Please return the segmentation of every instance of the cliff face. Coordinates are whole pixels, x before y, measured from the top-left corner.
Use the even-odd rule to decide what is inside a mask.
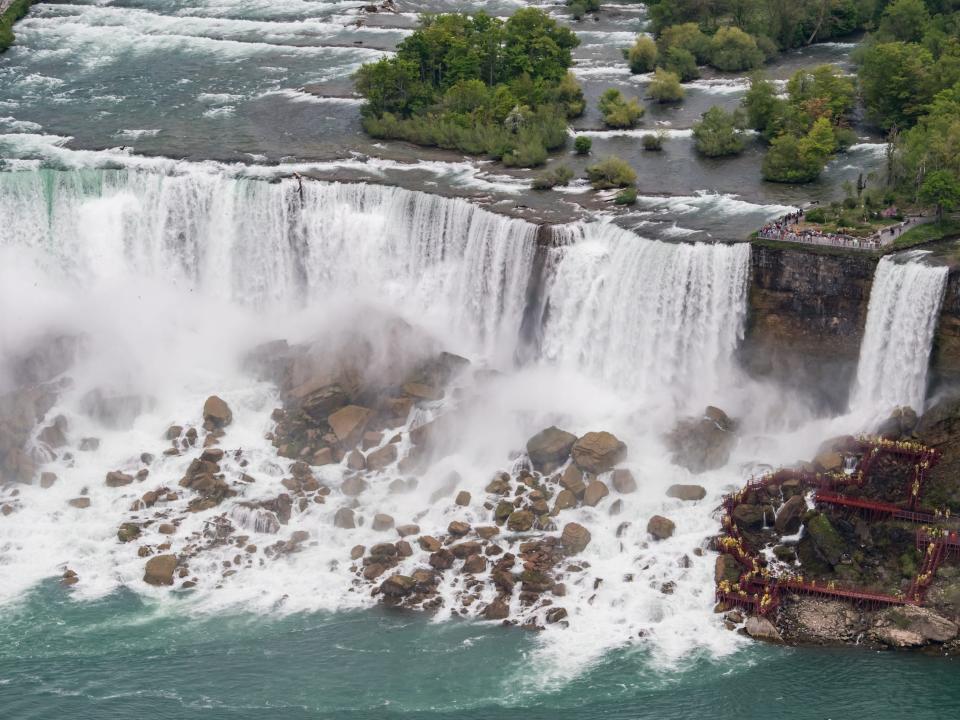
[[[835,410],[844,410],[851,381],[855,372],[877,260],[872,256],[848,254],[826,254],[754,245],[751,257],[751,283],[746,335],[740,351],[741,364],[754,376],[769,377],[812,396],[818,406]],[[958,319],[955,350],[960,350],[960,323]],[[957,302],[960,308],[960,295],[958,291]]]
[[[944,385],[960,384],[960,269],[953,268],[949,275],[931,357],[931,367],[932,393]]]

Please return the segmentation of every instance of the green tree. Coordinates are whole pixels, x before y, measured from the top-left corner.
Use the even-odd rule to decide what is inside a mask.
[[[935,206],[938,222],[942,222],[943,212],[955,209],[960,203],[960,180],[956,174],[948,170],[936,170],[927,175],[920,188],[919,198],[924,204]]]
[[[365,113],[378,116],[388,112],[405,117],[429,104],[432,99],[432,89],[421,81],[417,66],[413,61],[397,59],[383,59],[376,63],[362,65],[355,78],[357,91],[366,99]]]
[[[644,108],[640,106],[636,99],[627,100],[616,88],[608,88],[601,96],[598,102],[598,107],[603,117],[603,121],[606,126],[619,129],[635,127],[644,114]]]
[[[585,135],[578,135],[575,139],[574,146],[576,153],[582,155],[589,154],[592,147],[592,141],[590,137]]]
[[[694,55],[689,51],[681,47],[674,46],[669,48],[661,59],[662,66],[667,70],[678,75],[681,81],[686,82],[698,78],[700,74]]]
[[[719,29],[710,41],[710,63],[713,67],[725,71],[742,71],[756,68],[762,65],[764,58],[753,37],[736,27],[724,27]]]
[[[648,87],[648,95],[656,101],[660,103],[670,103],[677,102],[683,99],[684,95],[684,88],[681,86],[678,75],[662,68],[657,68],[654,74],[654,77]]]
[[[587,175],[594,189],[606,189],[630,186],[636,182],[636,173],[626,161],[614,156],[609,156],[586,168]]]
[[[692,22],[668,26],[660,33],[658,41],[661,53],[665,54],[670,48],[681,48],[691,53],[698,63],[704,63],[708,61],[710,56],[710,39],[702,32],[697,24]]]
[[[787,90],[791,103],[802,109],[811,117],[811,121],[825,114],[835,120],[840,120],[852,110],[855,100],[855,88],[852,80],[844,76],[835,65],[821,65],[809,70],[805,69],[797,72],[788,81]]]
[[[739,112],[730,113],[718,106],[714,106],[704,113],[700,121],[693,124],[693,135],[697,151],[708,157],[721,157],[739,154],[745,148],[745,141],[741,128],[744,120]]]
[[[879,29],[880,35],[886,39],[907,42],[920,42],[930,22],[930,14],[923,0],[896,0],[884,9]]]
[[[646,73],[652,71],[656,65],[658,54],[657,46],[655,41],[647,36],[642,35],[637,37],[635,42],[626,52],[626,56],[631,72],[635,74]]]
[[[571,51],[579,45],[579,40],[573,31],[559,24],[540,9],[531,7],[518,10],[504,23],[501,77],[508,79],[524,74],[549,81],[559,82],[572,64]]]
[[[762,166],[762,174],[765,180],[784,183],[805,183],[813,181],[820,175],[826,158],[821,152],[822,148],[818,147],[816,140],[811,140],[806,137],[800,138],[786,132],[774,139],[764,158]]]
[[[760,73],[752,75],[750,87],[743,100],[742,105],[746,113],[747,123],[749,127],[760,132],[768,139],[773,136],[776,127],[783,112],[785,103],[778,96],[776,87]]]
[[[931,80],[932,54],[922,46],[900,42],[872,44],[860,55],[859,76],[862,97],[869,117],[886,131],[894,126],[910,127],[922,113],[926,104],[932,99],[933,91]]]

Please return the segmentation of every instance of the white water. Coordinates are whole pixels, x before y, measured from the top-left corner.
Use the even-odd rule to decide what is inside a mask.
[[[885,415],[897,406],[908,406],[922,413],[925,400],[929,359],[948,273],[947,268],[931,266],[915,258],[905,262],[895,260],[888,256],[883,258],[877,268],[872,287],[864,336],[862,343],[856,381],[851,400],[851,409]]]

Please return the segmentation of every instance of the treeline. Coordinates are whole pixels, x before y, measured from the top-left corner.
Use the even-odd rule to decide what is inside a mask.
[[[0,54],[8,49],[13,43],[15,39],[13,28],[14,23],[22,18],[26,15],[33,0],[15,0],[0,17]]]
[[[514,166],[531,167],[543,164],[549,151],[566,144],[568,118],[581,115],[585,107],[582,91],[568,70],[572,64],[571,50],[580,43],[574,33],[535,8],[524,8],[503,21],[483,13],[424,15],[417,30],[398,45],[396,56],[362,66],[356,76],[356,89],[367,100],[362,110],[363,127],[373,137],[405,140],[419,144],[488,155]]]

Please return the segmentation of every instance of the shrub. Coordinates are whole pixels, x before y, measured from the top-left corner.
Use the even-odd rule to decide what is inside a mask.
[[[659,103],[666,103],[677,102],[683,99],[684,95],[684,88],[681,86],[678,75],[662,68],[657,68],[653,79],[648,88],[648,95]]]
[[[774,130],[784,110],[785,102],[777,97],[777,91],[773,84],[760,73],[756,73],[751,79],[750,88],[743,99],[742,106],[746,111],[748,126],[760,132],[768,138],[774,134]]]
[[[700,76],[699,70],[694,55],[689,51],[681,47],[674,46],[669,48],[662,59],[662,65],[665,69],[678,75],[681,81],[685,82],[696,79]]]
[[[588,12],[598,12],[600,5],[599,0],[567,0],[567,5],[570,9],[574,19],[579,20],[583,18]]]
[[[632,205],[636,203],[637,199],[637,189],[634,187],[628,187],[620,191],[615,197],[614,202],[618,205]]]
[[[566,110],[566,116],[569,118],[580,117],[586,108],[586,103],[582,89],[573,74],[569,72],[559,82],[553,94],[553,99],[556,104],[563,106]]]
[[[804,142],[807,138],[798,138],[791,134],[785,133],[774,139],[763,161],[762,174],[764,179],[772,182],[795,183],[804,183],[813,181],[818,177],[823,167],[824,157],[816,152],[809,144]]]
[[[603,117],[603,121],[606,126],[614,128],[634,128],[644,114],[644,108],[639,105],[636,99],[626,100],[618,89],[610,88],[603,93],[598,103],[598,107]]]
[[[587,175],[594,189],[607,189],[621,187],[626,187],[633,184],[636,180],[636,173],[626,161],[614,156],[610,156],[586,168]]]
[[[753,37],[736,27],[724,27],[719,29],[710,41],[710,64],[717,69],[725,71],[742,71],[756,68],[763,64],[764,56]]]
[[[697,151],[708,157],[719,157],[739,154],[745,148],[745,142],[741,129],[743,121],[741,112],[728,113],[719,106],[714,106],[702,115],[702,119],[693,125],[693,134]]]
[[[589,136],[579,135],[575,138],[574,145],[576,153],[582,155],[589,154],[592,147],[592,140]]]
[[[779,54],[779,49],[776,43],[769,37],[765,35],[758,35],[754,38],[758,48],[762,53],[764,62],[770,62],[778,58]]]
[[[566,186],[575,174],[565,165],[560,165],[536,176],[532,182],[532,188],[538,190],[547,190],[557,186]]]
[[[625,53],[631,72],[635,74],[642,73],[646,73],[652,71],[656,65],[658,53],[657,45],[654,40],[646,36],[638,36],[633,46]]]
[[[824,223],[826,220],[826,211],[822,208],[816,208],[805,212],[805,217],[807,221],[814,223]]]
[[[655,134],[646,134],[642,136],[641,140],[644,150],[649,151],[661,151],[663,146],[663,135],[659,133]]]
[[[697,23],[691,22],[669,26],[665,28],[660,35],[659,40],[660,53],[665,53],[672,47],[681,48],[691,53],[695,58],[697,63],[704,63],[708,61],[710,54],[710,40],[700,29]]]

